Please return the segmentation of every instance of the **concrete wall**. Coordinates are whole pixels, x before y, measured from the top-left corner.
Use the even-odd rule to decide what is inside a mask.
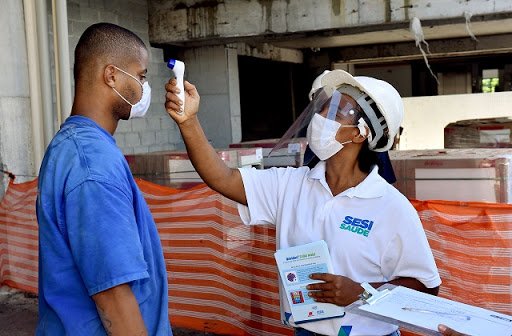
[[[162,49],[150,47],[148,32],[148,9],[146,0],[131,0],[127,1],[115,0],[68,0],[69,41],[71,66],[73,66],[73,53],[80,36],[87,27],[94,23],[101,22],[109,22],[117,24],[131,30],[144,40],[149,50],[150,58],[148,69],[148,79],[152,89],[152,104],[145,118],[126,121],[121,121],[115,135],[116,141],[125,154],[142,153],[174,149],[181,141],[176,125],[166,113],[164,107],[165,98],[164,91],[164,85],[171,76],[171,71],[165,66]]]
[[[239,94],[237,49],[221,46],[186,49],[184,59],[186,65],[186,79],[197,86],[201,99],[199,118],[204,129],[206,135],[214,147],[225,148],[231,143],[241,141],[240,99]]]
[[[71,70],[74,62],[74,49],[80,36],[87,27],[96,22],[111,22],[132,30],[144,40],[149,49],[150,57],[148,77],[152,90],[152,103],[146,118],[120,122],[115,137],[118,144],[125,154],[150,152],[183,148],[181,137],[175,124],[164,110],[164,85],[171,76],[170,70],[165,66],[162,49],[150,47],[148,33],[148,8],[146,0],[67,0],[70,58]],[[0,168],[12,172],[18,176],[17,181],[21,182],[32,179],[37,175],[38,165],[34,163],[32,145],[30,97],[23,6],[21,1],[11,0],[6,2],[0,17],[5,24],[0,29],[0,45],[3,51],[0,55],[0,66],[3,70],[3,80],[0,84]],[[203,48],[186,51],[187,78],[201,87],[202,103],[201,118],[206,126],[206,132],[214,145],[224,147],[230,143],[240,141],[241,136],[240,107],[238,88],[238,69],[236,48],[217,47],[219,48]],[[51,1],[48,2],[49,42],[53,50],[53,33],[51,11]],[[8,181],[4,174],[0,174],[0,197],[2,196]],[[50,57],[52,70],[52,85],[55,86],[54,60],[53,53]]]
[[[378,66],[356,66],[353,74],[359,76],[371,76],[388,82],[395,87],[402,97],[408,97],[412,96],[412,73],[411,66],[402,64],[398,65],[388,64],[390,65]]]
[[[33,179],[36,169],[33,161],[31,144],[32,140],[28,74],[27,53],[25,39],[25,32],[23,16],[23,1],[3,1],[3,6],[0,12],[0,22],[4,23],[0,26],[0,67],[2,71],[2,81],[0,81],[0,169],[11,171],[18,176],[16,180],[22,182],[29,179]],[[0,172],[0,199],[3,195],[7,181],[6,176]]]
[[[512,92],[500,92],[496,93],[489,93],[471,94],[417,97],[404,98],[405,112],[403,124],[404,130],[400,142],[400,149],[437,149],[444,148],[444,127],[448,124],[460,120],[468,119],[502,117],[511,117],[512,96]]]

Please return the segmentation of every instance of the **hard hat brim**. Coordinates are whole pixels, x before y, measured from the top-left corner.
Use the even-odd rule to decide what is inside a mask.
[[[327,86],[333,88],[331,89],[335,89],[343,84],[348,84],[358,88],[362,91],[367,94],[373,99],[375,100],[370,91],[366,89],[364,85],[359,82],[356,78],[349,73],[345,71],[337,69],[324,74],[321,80],[322,86]]]

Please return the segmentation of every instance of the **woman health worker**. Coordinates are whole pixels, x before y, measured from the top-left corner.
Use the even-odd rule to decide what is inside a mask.
[[[367,281],[375,287],[388,283],[404,286],[436,295],[441,281],[429,246],[418,215],[408,200],[378,174],[378,161],[376,153],[389,150],[403,118],[403,103],[398,93],[389,83],[369,77],[354,77],[340,69],[323,73],[314,83],[311,102],[284,137],[298,133],[307,125],[307,137],[310,148],[320,161],[315,167],[255,169],[229,169],[208,142],[197,117],[200,97],[194,85],[185,82],[185,110],[176,94],[179,90],[174,79],[166,85],[166,110],[178,125],[191,160],[202,179],[213,189],[239,203],[239,212],[244,224],[276,224],[277,249],[323,240],[327,241],[334,268],[334,274],[315,274],[311,277],[323,282],[309,286],[311,296],[317,301],[345,306],[357,300],[363,289],[359,284]],[[342,317],[300,324],[300,329],[294,322],[286,297],[281,296],[282,320],[295,327],[295,335],[398,335],[397,326],[348,313]]]

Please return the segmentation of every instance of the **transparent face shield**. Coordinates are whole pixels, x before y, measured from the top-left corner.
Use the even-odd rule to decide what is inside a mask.
[[[357,88],[347,84],[343,84],[335,89],[327,87],[322,88],[313,93],[313,99],[270,152],[269,157],[278,150],[295,142],[299,142],[298,138],[306,137],[308,128],[314,119],[324,118],[322,125],[332,125],[338,129],[342,127],[357,127],[361,136],[367,139],[369,149],[373,150],[383,136],[386,123],[384,118],[371,97]],[[387,150],[383,152],[377,152],[377,165],[381,176],[390,183],[394,183],[396,179]],[[321,159],[318,155],[311,150],[311,144],[309,144],[304,155],[303,165],[308,165],[313,158]],[[318,133],[320,138],[329,130],[328,126],[322,126]],[[326,147],[333,144],[329,143]]]
[[[363,112],[357,103],[353,98],[348,95],[344,94],[337,90],[334,90],[330,99],[324,106],[321,111],[317,112],[318,115],[323,117],[328,120],[336,122],[340,124],[340,127],[358,127],[355,125],[357,116],[362,116]],[[315,118],[314,114],[311,118]]]
[[[318,124],[320,124],[321,132],[315,136],[322,138],[328,137],[328,133],[336,132],[339,127],[358,127],[364,129],[361,134],[365,134],[364,125],[361,124],[362,118],[359,122],[360,125],[353,125],[358,122],[355,118],[362,111],[356,102],[349,96],[329,87],[324,87],[315,92],[312,100],[300,115],[274,147],[268,155],[271,156],[273,152],[297,141],[297,138],[305,137],[307,129],[310,123],[314,122],[318,130]]]

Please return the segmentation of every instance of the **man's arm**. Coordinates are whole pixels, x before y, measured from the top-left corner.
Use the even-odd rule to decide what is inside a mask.
[[[218,155],[207,139],[197,117],[200,98],[195,86],[186,81],[184,82],[185,96],[185,111],[181,114],[177,113],[181,110],[180,98],[176,95],[179,91],[174,78],[166,86],[166,101],[165,106],[168,113],[178,125],[190,159],[196,170],[207,185],[218,192],[235,201],[242,204],[247,205],[245,190],[243,184],[241,175],[238,169],[230,169]]]
[[[112,336],[120,335],[143,336],[147,335],[147,331],[140,311],[138,303],[131,289],[128,284],[123,284],[98,293],[92,296],[97,308],[98,312],[107,335]]]

